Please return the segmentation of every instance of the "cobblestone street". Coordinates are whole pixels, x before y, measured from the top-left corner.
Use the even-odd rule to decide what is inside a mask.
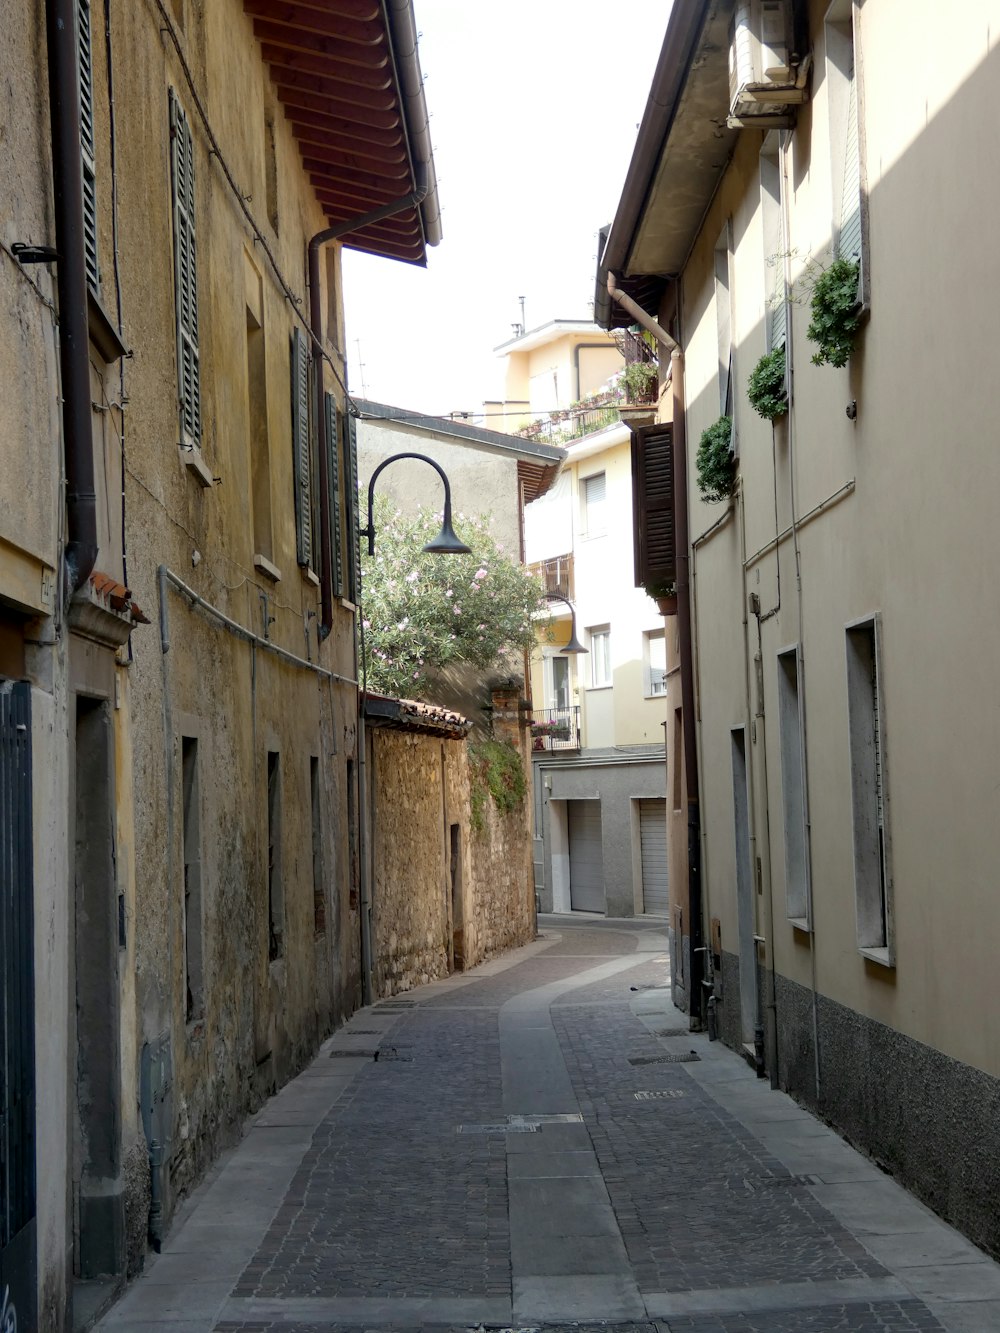
[[[668,998],[665,933],[654,922],[543,918],[538,942],[477,970],[361,1011],[323,1047],[314,1063],[266,1106],[177,1217],[165,1248],[99,1326],[111,1333],[239,1333],[492,1328],[613,1329],[615,1333],[980,1333],[1000,1329],[1000,1268],[720,1044],[691,1034]]]

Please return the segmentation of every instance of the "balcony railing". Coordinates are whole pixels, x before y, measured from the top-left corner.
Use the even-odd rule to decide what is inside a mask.
[[[533,751],[578,751],[580,747],[580,710],[578,705],[564,708],[534,709],[531,730]]]
[[[540,579],[545,592],[557,594],[572,601],[574,597],[574,560],[572,554],[566,554],[543,561],[533,563],[528,566],[529,572]]]

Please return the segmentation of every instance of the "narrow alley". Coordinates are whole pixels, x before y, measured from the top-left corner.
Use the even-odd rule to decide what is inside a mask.
[[[240,1333],[577,1326],[608,1324],[625,1333],[821,1333],[865,1331],[979,1333],[1000,1328],[1000,1268],[789,1098],[772,1090],[732,1051],[692,1033],[669,999],[665,932],[654,922],[547,917],[536,942],[472,971],[361,1010],[323,1046],[314,1062],[267,1104],[180,1211],[161,1252],[98,1327],[110,1333]]]

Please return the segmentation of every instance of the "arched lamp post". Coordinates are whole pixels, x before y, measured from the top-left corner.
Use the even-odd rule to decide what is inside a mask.
[[[576,632],[576,619],[575,610],[571,602],[565,597],[560,594],[547,592],[543,594],[545,600],[562,602],[569,608],[571,617],[571,633],[569,641],[564,648],[558,650],[563,654],[584,654],[589,652],[579,641]]]
[[[373,516],[373,507],[375,483],[380,474],[389,464],[402,459],[413,459],[428,462],[438,473],[443,481],[445,495],[442,527],[438,536],[422,548],[425,552],[439,554],[471,554],[471,548],[462,542],[452,528],[450,484],[442,467],[433,459],[423,454],[412,452],[402,452],[391,456],[378,465],[370,478],[368,490],[367,527],[359,533],[367,538],[369,555],[374,555],[376,531]]]

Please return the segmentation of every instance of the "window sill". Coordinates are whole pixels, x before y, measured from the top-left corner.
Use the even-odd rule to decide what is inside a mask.
[[[93,291],[88,287],[87,295],[88,313],[88,330],[90,341],[107,365],[112,365],[124,356],[128,355],[128,351],[114,323]]]
[[[302,567],[302,575],[304,580],[315,587],[320,587],[320,580],[315,571],[308,567]]]
[[[606,682],[608,683],[597,685],[589,685],[585,687],[587,694],[591,693],[613,689],[613,682]]]
[[[281,571],[266,557],[258,552],[253,555],[253,564],[255,569],[270,580],[276,583],[281,581]]]
[[[184,464],[203,488],[208,489],[214,485],[214,475],[205,461],[200,447],[196,445],[182,445],[178,448]]]
[[[644,694],[644,700],[651,701],[666,699],[668,693],[664,690],[656,692]]]
[[[888,969],[895,969],[895,960],[889,948],[885,947],[867,947],[859,946],[859,953],[866,959]]]
[[[811,927],[808,917],[788,917],[787,919],[790,925],[797,931],[807,934],[813,933]]]

